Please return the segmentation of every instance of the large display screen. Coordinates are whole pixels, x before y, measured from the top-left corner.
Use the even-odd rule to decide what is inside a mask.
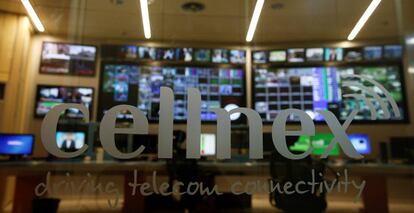
[[[37,89],[37,93],[35,111],[35,117],[43,117],[55,106],[65,103],[77,103],[85,105],[91,111],[93,102],[94,92],[93,88],[83,87],[75,87],[53,86],[39,85]],[[77,109],[69,109],[62,115],[66,118],[83,118],[83,114]]]
[[[40,73],[57,74],[77,75],[88,76],[95,76],[96,56],[96,46],[78,45],[62,43],[43,42],[42,53],[40,69]]]
[[[160,87],[164,86],[172,88],[175,95],[174,118],[177,121],[185,121],[187,118],[187,88],[193,87],[199,89],[202,97],[202,110],[201,119],[204,121],[214,121],[217,115],[207,109],[212,108],[231,108],[245,106],[245,75],[243,69],[223,68],[178,67],[166,67],[113,64],[103,64],[102,69],[100,87],[99,117],[101,118],[107,110],[116,105],[125,104],[136,106],[145,113],[150,121],[157,121],[160,104]],[[131,119],[131,116],[127,111],[118,115],[118,119]]]
[[[304,110],[316,121],[324,121],[324,118],[319,114],[315,112],[318,110],[329,110],[335,113],[340,120],[346,120],[353,109],[359,108],[359,112],[355,119],[357,121],[371,121],[371,108],[373,106],[377,116],[376,121],[401,121],[406,120],[405,103],[400,66],[383,66],[363,67],[322,67],[288,68],[264,69],[258,68],[254,70],[253,99],[253,106],[259,113],[264,121],[272,123],[274,119],[281,110],[292,108]],[[401,117],[396,117],[391,106],[388,102],[383,91],[377,87],[361,79],[348,77],[351,74],[365,76],[380,83],[391,95],[396,102],[401,113]],[[386,105],[386,109],[382,107],[380,102],[373,97],[366,88],[375,91]],[[366,97],[369,102],[372,102],[371,106],[360,99],[349,97],[350,94],[358,94]],[[362,84],[364,88],[350,86],[349,82]],[[391,118],[387,119],[383,110],[389,110]],[[297,121],[298,119],[292,116],[290,121]]]

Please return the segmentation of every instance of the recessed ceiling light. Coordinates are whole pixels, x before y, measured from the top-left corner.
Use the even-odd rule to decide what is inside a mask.
[[[182,5],[182,9],[185,11],[192,12],[199,12],[204,10],[205,9],[205,5],[201,3],[197,2],[187,2]]]
[[[247,42],[251,42],[253,38],[258,22],[262,9],[264,4],[264,0],[257,0],[256,4],[251,21],[249,27],[247,34],[246,39]]]
[[[36,29],[40,32],[44,32],[45,30],[45,29],[37,14],[36,13],[29,0],[21,0],[21,2],[26,10]]]
[[[381,2],[381,0],[373,0],[370,4],[369,6],[359,20],[351,32],[348,37],[348,40],[354,40],[357,35],[363,27],[370,17]]]

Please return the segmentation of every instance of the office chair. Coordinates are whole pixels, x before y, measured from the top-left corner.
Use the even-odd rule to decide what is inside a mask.
[[[303,181],[306,183],[312,181],[312,169],[315,173],[315,182],[320,182],[324,180],[325,166],[323,162],[319,161],[313,161],[311,157],[307,157],[301,160],[292,160],[285,158],[276,151],[271,154],[270,168],[271,180],[274,184],[279,183],[282,188],[286,182],[291,182],[294,187],[298,182]],[[269,200],[272,206],[289,213],[302,213],[300,212],[317,213],[323,212],[327,209],[326,193],[325,191],[319,192],[319,186],[318,184],[314,193],[311,192],[311,186],[307,185],[301,185],[300,190],[304,191],[309,190],[308,192],[302,194],[296,193],[290,194],[280,193],[277,189],[269,194]],[[288,137],[287,140],[288,146],[297,141],[298,137]],[[322,173],[322,176],[318,175]]]

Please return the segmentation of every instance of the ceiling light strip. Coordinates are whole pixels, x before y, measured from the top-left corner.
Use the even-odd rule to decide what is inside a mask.
[[[29,0],[21,0],[21,2],[26,10],[36,29],[40,32],[44,32],[45,30],[45,29],[37,14],[36,13]]]
[[[370,4],[369,6],[359,20],[351,32],[348,37],[348,40],[352,40],[355,39],[355,38],[363,27],[370,17],[381,2],[381,0],[373,0]]]
[[[151,30],[149,16],[148,8],[148,4],[147,0],[140,0],[140,5],[141,9],[142,19],[144,31],[144,35],[146,39],[150,39],[151,37]]]
[[[248,42],[252,41],[254,35],[258,22],[262,9],[264,4],[264,0],[257,0],[253,14],[249,27],[246,38],[247,43]]]

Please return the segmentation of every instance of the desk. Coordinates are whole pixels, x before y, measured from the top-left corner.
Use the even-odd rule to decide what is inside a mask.
[[[53,162],[30,161],[26,162],[14,162],[0,163],[0,175],[13,175],[17,176],[16,190],[20,193],[16,193],[13,208],[13,212],[26,212],[31,206],[31,200],[34,196],[33,189],[44,177],[47,172],[60,173],[72,172],[81,173],[118,174],[123,174],[125,178],[124,187],[125,198],[123,212],[131,212],[131,209],[137,210],[137,206],[143,209],[143,199],[138,196],[131,197],[127,183],[131,180],[131,176],[134,170],[139,171],[141,175],[149,174],[156,170],[158,174],[166,173],[168,165],[164,162],[145,162],[141,161],[131,162],[104,162],[100,163],[90,162]],[[364,211],[370,213],[374,213],[388,212],[388,202],[386,186],[386,180],[388,176],[414,176],[414,166],[405,165],[383,164],[329,164],[328,166],[338,171],[342,171],[347,169],[349,173],[360,176],[368,182],[363,194]],[[226,162],[199,162],[199,167],[202,172],[211,172],[218,175],[249,175],[270,177],[269,170],[269,163],[263,162],[250,162],[246,163]],[[138,181],[145,181],[141,179]]]

